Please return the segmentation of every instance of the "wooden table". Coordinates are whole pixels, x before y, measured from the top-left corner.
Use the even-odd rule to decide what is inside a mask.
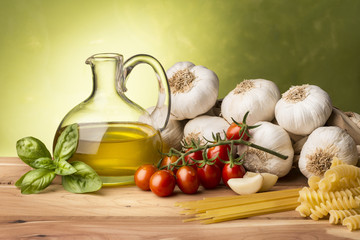
[[[182,220],[186,218],[178,213],[183,209],[173,206],[177,201],[199,200],[206,197],[235,195],[231,190],[223,186],[215,190],[202,190],[196,195],[185,195],[177,189],[172,197],[160,198],[150,192],[144,192],[133,186],[114,188],[104,188],[96,193],[88,194],[73,194],[63,190],[58,179],[42,193],[31,195],[22,195],[18,189],[14,186],[14,182],[30,168],[24,164],[17,158],[0,158],[0,239],[82,239],[86,238],[95,239],[124,239],[128,240],[137,239],[238,239],[311,239],[360,239],[360,231],[349,232],[344,226],[328,224],[328,220],[314,221],[300,217],[298,213],[294,211],[272,214],[214,224],[204,225],[198,222],[183,223]],[[295,169],[286,177],[280,180],[274,188],[276,190],[306,186],[306,179]]]

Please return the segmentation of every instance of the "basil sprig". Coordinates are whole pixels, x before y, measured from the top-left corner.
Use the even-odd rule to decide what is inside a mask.
[[[39,139],[32,137],[26,137],[17,141],[16,146],[17,154],[22,161],[33,168],[33,169],[22,176],[15,184],[16,187],[20,188],[22,194],[32,194],[40,192],[49,186],[57,175],[62,175],[62,183],[65,190],[75,193],[84,193],[98,191],[102,186],[102,181],[96,172],[89,166],[83,162],[75,161],[71,163],[67,162],[76,151],[78,144],[78,124],[72,124],[65,128],[59,137],[54,150],[54,159],[52,159],[51,155],[44,143],[42,143]]]

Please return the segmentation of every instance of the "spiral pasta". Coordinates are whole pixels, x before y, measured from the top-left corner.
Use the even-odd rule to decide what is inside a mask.
[[[345,218],[351,216],[360,214],[360,208],[354,208],[356,209],[342,210],[330,210],[329,213],[330,217],[329,218],[329,222],[332,224],[337,224],[342,223]]]
[[[355,178],[360,177],[360,170],[358,167],[351,165],[344,164],[336,166],[332,168],[331,168],[325,172],[324,177],[327,178],[331,179],[334,181],[340,180],[342,178]]]
[[[354,196],[353,192],[348,189],[339,191],[331,192],[325,192],[317,190],[316,192],[315,190],[305,187],[303,189],[299,191],[299,200],[301,201],[305,201],[314,206],[328,200],[337,199],[335,198],[349,197]],[[355,194],[355,189],[354,192]]]
[[[308,179],[308,183],[309,187],[305,187],[300,190],[298,201],[300,204],[296,209],[302,217],[309,217],[314,220],[318,220],[329,214],[329,222],[333,224],[341,223],[350,230],[360,229],[360,168],[350,165],[345,164],[340,160],[335,157],[332,162],[330,169],[326,171],[323,178],[313,176]]]
[[[360,215],[353,215],[355,216],[350,216],[345,218],[343,221],[343,225],[347,227],[348,229],[352,231],[353,230],[359,229],[360,227]]]
[[[317,220],[324,217],[324,216],[328,215],[329,211],[332,210],[345,210],[355,208],[359,208],[360,206],[360,200],[357,196],[355,198],[351,196],[351,197],[336,198],[331,200],[326,201],[325,203],[321,203],[313,208],[310,209],[311,213],[310,216],[313,220]]]
[[[344,162],[339,159],[340,158],[334,157],[332,158],[334,159],[332,159],[330,168],[332,168],[339,165],[344,165]]]
[[[332,191],[341,190],[346,188],[359,187],[360,185],[360,168],[357,167],[352,165],[347,165],[343,164],[345,165],[339,165],[332,168],[331,168],[325,172],[324,177],[324,178],[319,181],[318,186],[320,190],[325,191]]]
[[[318,184],[321,179],[319,176],[316,176],[315,175],[311,176],[308,180],[308,183],[309,187],[315,190],[319,189]]]

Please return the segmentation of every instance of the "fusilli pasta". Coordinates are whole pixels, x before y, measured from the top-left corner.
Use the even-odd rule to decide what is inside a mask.
[[[347,227],[350,230],[355,230],[360,228],[360,215],[353,215],[355,216],[350,216],[345,218],[343,221],[343,225]]]
[[[330,210],[329,213],[330,217],[329,218],[329,222],[332,224],[338,224],[343,222],[343,218],[344,219],[347,217],[355,215],[360,214],[360,208],[354,208],[356,209],[342,210]]]

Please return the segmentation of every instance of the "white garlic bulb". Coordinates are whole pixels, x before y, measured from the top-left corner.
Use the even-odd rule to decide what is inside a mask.
[[[241,122],[245,114],[249,111],[249,114],[247,118],[247,124],[252,125],[259,121],[270,121],[274,119],[274,112],[275,106],[277,102],[280,98],[280,92],[278,88],[274,82],[268,80],[262,79],[254,79],[252,80],[245,80],[240,83],[223,99],[221,107],[221,114],[228,122],[232,123],[232,118],[236,121]]]
[[[209,140],[213,140],[212,134],[217,135],[215,134],[219,133],[221,138],[225,138],[225,133],[229,127],[229,123],[224,119],[216,116],[211,116],[203,115],[190,120],[187,122],[184,128],[184,138],[187,143],[191,143],[191,140],[198,141],[202,144],[206,143],[205,139]]]
[[[165,148],[174,148],[180,150],[181,150],[182,147],[181,142],[183,138],[183,132],[184,126],[182,122],[174,119],[170,118],[164,130],[161,131],[161,135],[164,145]],[[168,110],[166,106],[164,106],[159,110],[161,111],[154,111],[155,107],[151,107],[146,109],[147,112],[150,113],[151,120],[155,127],[159,128],[164,125],[165,118]]]
[[[217,75],[212,71],[203,66],[196,66],[190,62],[178,62],[168,69],[166,73],[168,78],[171,92],[171,115],[178,120],[191,119],[207,112],[215,105],[218,96],[219,86],[219,81]]]
[[[275,116],[278,124],[291,133],[299,135],[306,135],[311,133],[315,129],[324,125],[331,114],[332,110],[332,105],[331,100],[328,94],[318,86],[305,84],[300,86],[294,86],[284,93],[281,98],[277,103],[275,109]]]
[[[344,130],[338,127],[332,126],[328,126],[326,127],[320,127],[315,130],[310,134],[301,151],[300,155],[299,164],[299,168],[303,175],[308,178],[314,175],[320,177],[330,168],[331,162],[333,157],[336,157],[344,162],[344,163],[352,165],[356,165],[358,160],[358,154],[355,142],[348,133]]]
[[[252,129],[250,133],[251,137],[249,141],[255,144],[269,149],[277,152],[284,155],[289,157],[285,160],[278,157],[260,150],[251,147],[240,145],[238,147],[238,155],[245,153],[244,158],[244,166],[248,171],[257,172],[264,172],[274,174],[278,176],[278,177],[282,177],[288,174],[292,168],[294,152],[290,138],[287,132],[281,127],[269,122],[261,121],[256,123],[256,125],[260,125],[259,127]]]

